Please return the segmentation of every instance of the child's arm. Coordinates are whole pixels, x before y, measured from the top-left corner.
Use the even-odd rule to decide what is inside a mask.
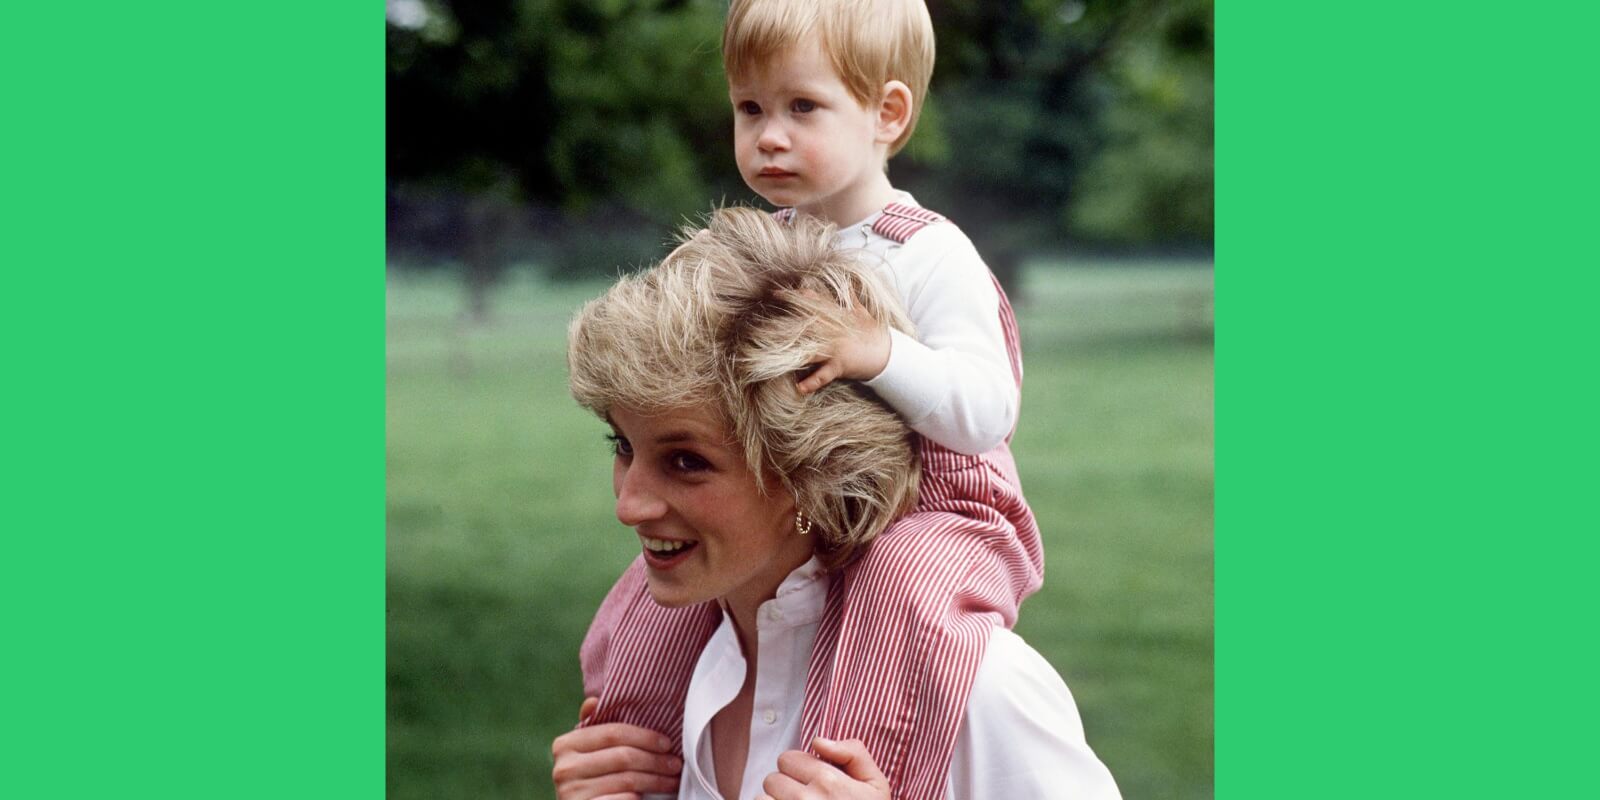
[[[973,456],[1001,444],[1015,425],[1019,398],[999,317],[999,296],[990,273],[968,239],[954,225],[931,226],[912,238],[895,257],[894,282],[918,333],[916,339],[881,326],[861,315],[851,330],[841,332],[829,357],[799,383],[800,390],[809,393],[838,378],[863,381],[901,414],[915,431],[946,447]]]

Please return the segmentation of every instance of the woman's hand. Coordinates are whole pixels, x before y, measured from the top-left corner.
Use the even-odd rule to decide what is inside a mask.
[[[555,739],[552,745],[554,767],[552,775],[559,798],[563,800],[585,800],[596,798],[639,800],[640,794],[676,792],[682,761],[671,753],[671,742],[667,737],[645,728],[619,723],[608,723],[574,730]],[[587,720],[598,704],[597,698],[587,698],[580,709],[580,720]]]
[[[810,800],[814,798],[859,798],[863,800],[887,800],[890,796],[890,784],[860,740],[835,741],[819,737],[812,742],[821,759],[801,751],[786,751],[778,760],[779,772],[770,774],[764,781],[762,800]]]

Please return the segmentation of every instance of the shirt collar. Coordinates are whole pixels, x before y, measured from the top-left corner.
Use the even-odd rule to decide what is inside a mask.
[[[828,573],[814,556],[787,576],[777,589],[773,598],[762,603],[757,610],[757,629],[763,631],[780,629],[816,623],[820,620],[826,599],[828,583]],[[719,600],[724,616],[729,616],[726,604]]]

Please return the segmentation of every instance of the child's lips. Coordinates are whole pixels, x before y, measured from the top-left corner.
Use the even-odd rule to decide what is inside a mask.
[[[773,167],[762,168],[759,174],[761,177],[772,178],[779,178],[794,177],[795,173]]]

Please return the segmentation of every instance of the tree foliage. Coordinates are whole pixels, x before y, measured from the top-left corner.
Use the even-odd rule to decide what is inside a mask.
[[[719,202],[753,200],[733,165],[729,111],[718,49],[725,3],[718,0],[389,0],[387,64],[391,249],[397,258],[413,255],[464,263],[470,281],[487,287],[507,261],[532,254],[561,273],[596,274],[657,256],[667,229]],[[1211,241],[1211,0],[984,3],[977,0],[932,0],[940,56],[927,109],[912,144],[890,165],[893,181],[962,223],[1000,272],[1029,251],[1074,239],[1145,243]]]
[[[987,3],[976,0],[948,0],[932,4],[941,52],[929,109],[938,109],[942,138],[929,158],[916,151],[902,183],[959,219],[1003,279],[1028,253],[1076,240],[1139,244],[1209,244],[1211,240],[1211,3],[1207,0]]]

